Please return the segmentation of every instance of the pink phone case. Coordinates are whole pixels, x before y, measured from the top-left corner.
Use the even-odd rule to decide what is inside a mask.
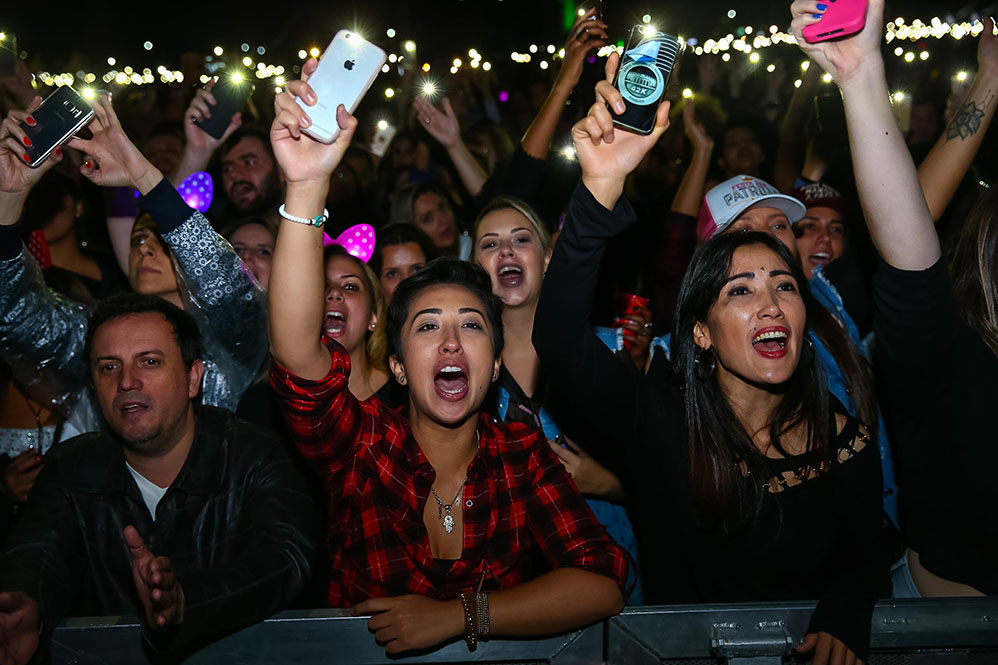
[[[828,7],[820,21],[803,29],[802,34],[807,43],[813,43],[846,37],[861,31],[864,27],[868,4],[868,0],[822,0]]]

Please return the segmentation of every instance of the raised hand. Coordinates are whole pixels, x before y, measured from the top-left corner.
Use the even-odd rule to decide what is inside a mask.
[[[714,140],[706,130],[703,124],[697,120],[695,113],[695,104],[691,98],[684,101],[683,112],[684,131],[694,150],[711,152],[714,147]]]
[[[35,479],[42,469],[44,464],[44,459],[35,449],[30,449],[23,452],[10,461],[3,471],[2,480],[5,489],[16,502],[21,503],[27,500],[29,492],[33,486]]]
[[[883,63],[880,54],[880,45],[884,37],[884,27],[883,16],[885,0],[869,0],[865,25],[862,31],[844,39],[809,44],[802,35],[803,28],[820,22],[823,11],[818,9],[819,0],[796,0],[791,6],[792,20],[791,29],[802,51],[815,61],[823,70],[832,76],[840,87],[865,68]]]
[[[31,660],[39,644],[39,625],[40,621],[38,605],[36,601],[22,592],[2,592],[0,596],[0,662],[4,665],[24,665]]]
[[[41,105],[41,97],[35,96],[25,111],[11,110],[0,125],[0,193],[6,197],[26,197],[31,188],[36,184],[47,171],[62,160],[62,150],[57,148],[38,168],[30,168],[27,163],[28,156],[25,150],[29,140],[19,125],[24,122],[30,126],[35,122],[31,115]],[[16,222],[16,216],[7,223]]]
[[[285,91],[275,97],[275,118],[271,130],[271,140],[275,155],[289,185],[297,183],[319,183],[324,181],[328,188],[328,179],[339,163],[349,145],[358,123],[355,117],[348,113],[342,104],[337,109],[337,121],[340,131],[335,141],[327,145],[301,133],[301,129],[310,126],[311,120],[294,99],[299,96],[310,107],[318,101],[315,92],[307,83],[307,78],[317,69],[318,61],[311,57],[302,67],[302,80],[288,82]]]
[[[74,137],[67,145],[88,155],[81,168],[81,173],[95,184],[108,187],[126,186],[134,188],[145,195],[162,180],[163,174],[148,161],[126,135],[113,109],[110,98],[107,94],[100,93],[92,104],[96,117],[90,126],[94,138],[88,140]]]
[[[130,525],[125,527],[123,533],[132,557],[132,569],[134,583],[144,610],[146,622],[151,628],[161,630],[183,622],[184,600],[183,592],[167,557],[156,557],[148,548],[135,528]]]
[[[596,101],[591,107],[587,116],[575,124],[572,131],[576,152],[583,174],[583,182],[600,203],[609,209],[613,208],[623,189],[624,181],[629,173],[634,170],[646,154],[657,142],[669,125],[670,102],[664,100],[658,106],[655,126],[650,134],[643,135],[623,130],[615,131],[612,116],[606,105],[610,104],[618,115],[627,109],[623,98],[611,83],[619,65],[619,55],[611,52],[606,65],[606,79],[596,85]]]
[[[579,82],[587,56],[594,49],[601,49],[607,42],[607,24],[600,20],[595,19],[596,8],[591,8],[582,16],[577,19],[570,30],[564,46],[565,53],[561,67],[558,73],[555,85],[562,85],[569,89],[573,89]]]
[[[984,29],[981,34],[978,49],[978,75],[985,75],[993,77],[998,76],[998,35],[995,34],[995,18],[989,17],[984,19]]]
[[[195,125],[195,121],[202,121],[212,116],[212,107],[217,106],[217,101],[211,92],[216,82],[211,79],[204,89],[198,90],[184,114],[184,128],[186,140],[186,150],[201,153],[211,154],[231,136],[242,125],[242,119],[240,111],[233,114],[230,122],[222,136],[217,139]]]
[[[387,654],[393,654],[430,647],[462,634],[464,627],[463,607],[459,600],[439,601],[423,596],[411,595],[377,598],[362,602],[352,609],[355,616],[372,615],[368,623],[369,630],[374,634],[377,642],[384,645]]]
[[[416,117],[421,125],[435,139],[447,150],[454,148],[461,139],[459,123],[448,98],[443,98],[440,110],[428,100],[422,97],[418,97],[412,102]]]

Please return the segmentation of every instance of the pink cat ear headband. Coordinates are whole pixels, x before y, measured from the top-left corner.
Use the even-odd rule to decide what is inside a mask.
[[[323,246],[338,245],[344,247],[349,254],[367,263],[373,255],[375,243],[375,231],[372,225],[366,224],[358,224],[345,230],[334,240],[328,234],[324,233]]]

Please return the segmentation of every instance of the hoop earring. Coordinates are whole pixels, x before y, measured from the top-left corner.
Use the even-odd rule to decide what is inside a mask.
[[[697,377],[704,380],[710,377],[716,370],[716,355],[711,348],[704,349],[697,353],[694,359],[695,368]],[[701,359],[708,355],[710,360],[706,359],[701,363]]]

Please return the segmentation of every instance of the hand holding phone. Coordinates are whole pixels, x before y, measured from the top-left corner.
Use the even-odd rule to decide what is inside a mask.
[[[882,62],[881,45],[883,41],[883,16],[885,0],[837,0],[833,3],[822,0],[817,4],[812,0],[795,0],[791,6],[792,21],[791,28],[801,50],[834,79],[841,90],[859,73]],[[813,38],[835,31],[835,35],[827,35],[821,41],[809,42],[804,31],[808,34],[816,33]],[[862,24],[858,23],[861,9],[864,13]],[[846,29],[859,31],[847,34]]]
[[[25,151],[24,160],[31,168],[36,168],[49,157],[54,150],[68,141],[78,132],[88,125],[94,117],[94,111],[86,100],[68,85],[58,88],[50,95],[27,117],[19,125],[22,135],[22,143]]]
[[[315,105],[309,105],[299,98],[295,100],[308,115],[311,122],[309,126],[302,126],[301,130],[318,141],[329,144],[335,141],[340,129],[336,116],[338,106],[342,104],[351,115],[374,81],[387,59],[385,52],[359,35],[342,29],[335,36],[323,54],[317,68],[307,81],[315,96]]]
[[[63,159],[60,151],[53,152],[53,158],[39,168],[29,168],[30,157],[26,151],[24,142],[27,137],[20,125],[25,122],[36,123],[31,114],[40,106],[41,97],[35,96],[25,111],[11,110],[0,124],[0,199],[23,199],[49,168]],[[11,225],[17,222],[20,211],[20,203],[13,206],[0,206],[0,226]]]
[[[216,84],[206,89],[215,103],[211,104],[201,90],[192,102],[189,111],[194,125],[215,139],[221,141],[228,131],[229,135],[240,124],[234,117],[245,105],[248,98],[255,90],[255,86],[251,81],[245,80],[241,74],[223,75]]]
[[[632,30],[623,54],[614,82],[614,87],[618,89],[626,104],[626,111],[614,116],[614,125],[641,134],[649,135],[655,126],[659,102],[663,99],[678,59],[686,45],[674,36],[652,30],[645,26],[635,26]]]
[[[826,0],[818,6],[827,8],[823,14],[813,15],[821,21],[805,27],[802,31],[803,38],[809,43],[814,43],[847,37],[861,31],[865,24],[868,5],[868,0]]]

